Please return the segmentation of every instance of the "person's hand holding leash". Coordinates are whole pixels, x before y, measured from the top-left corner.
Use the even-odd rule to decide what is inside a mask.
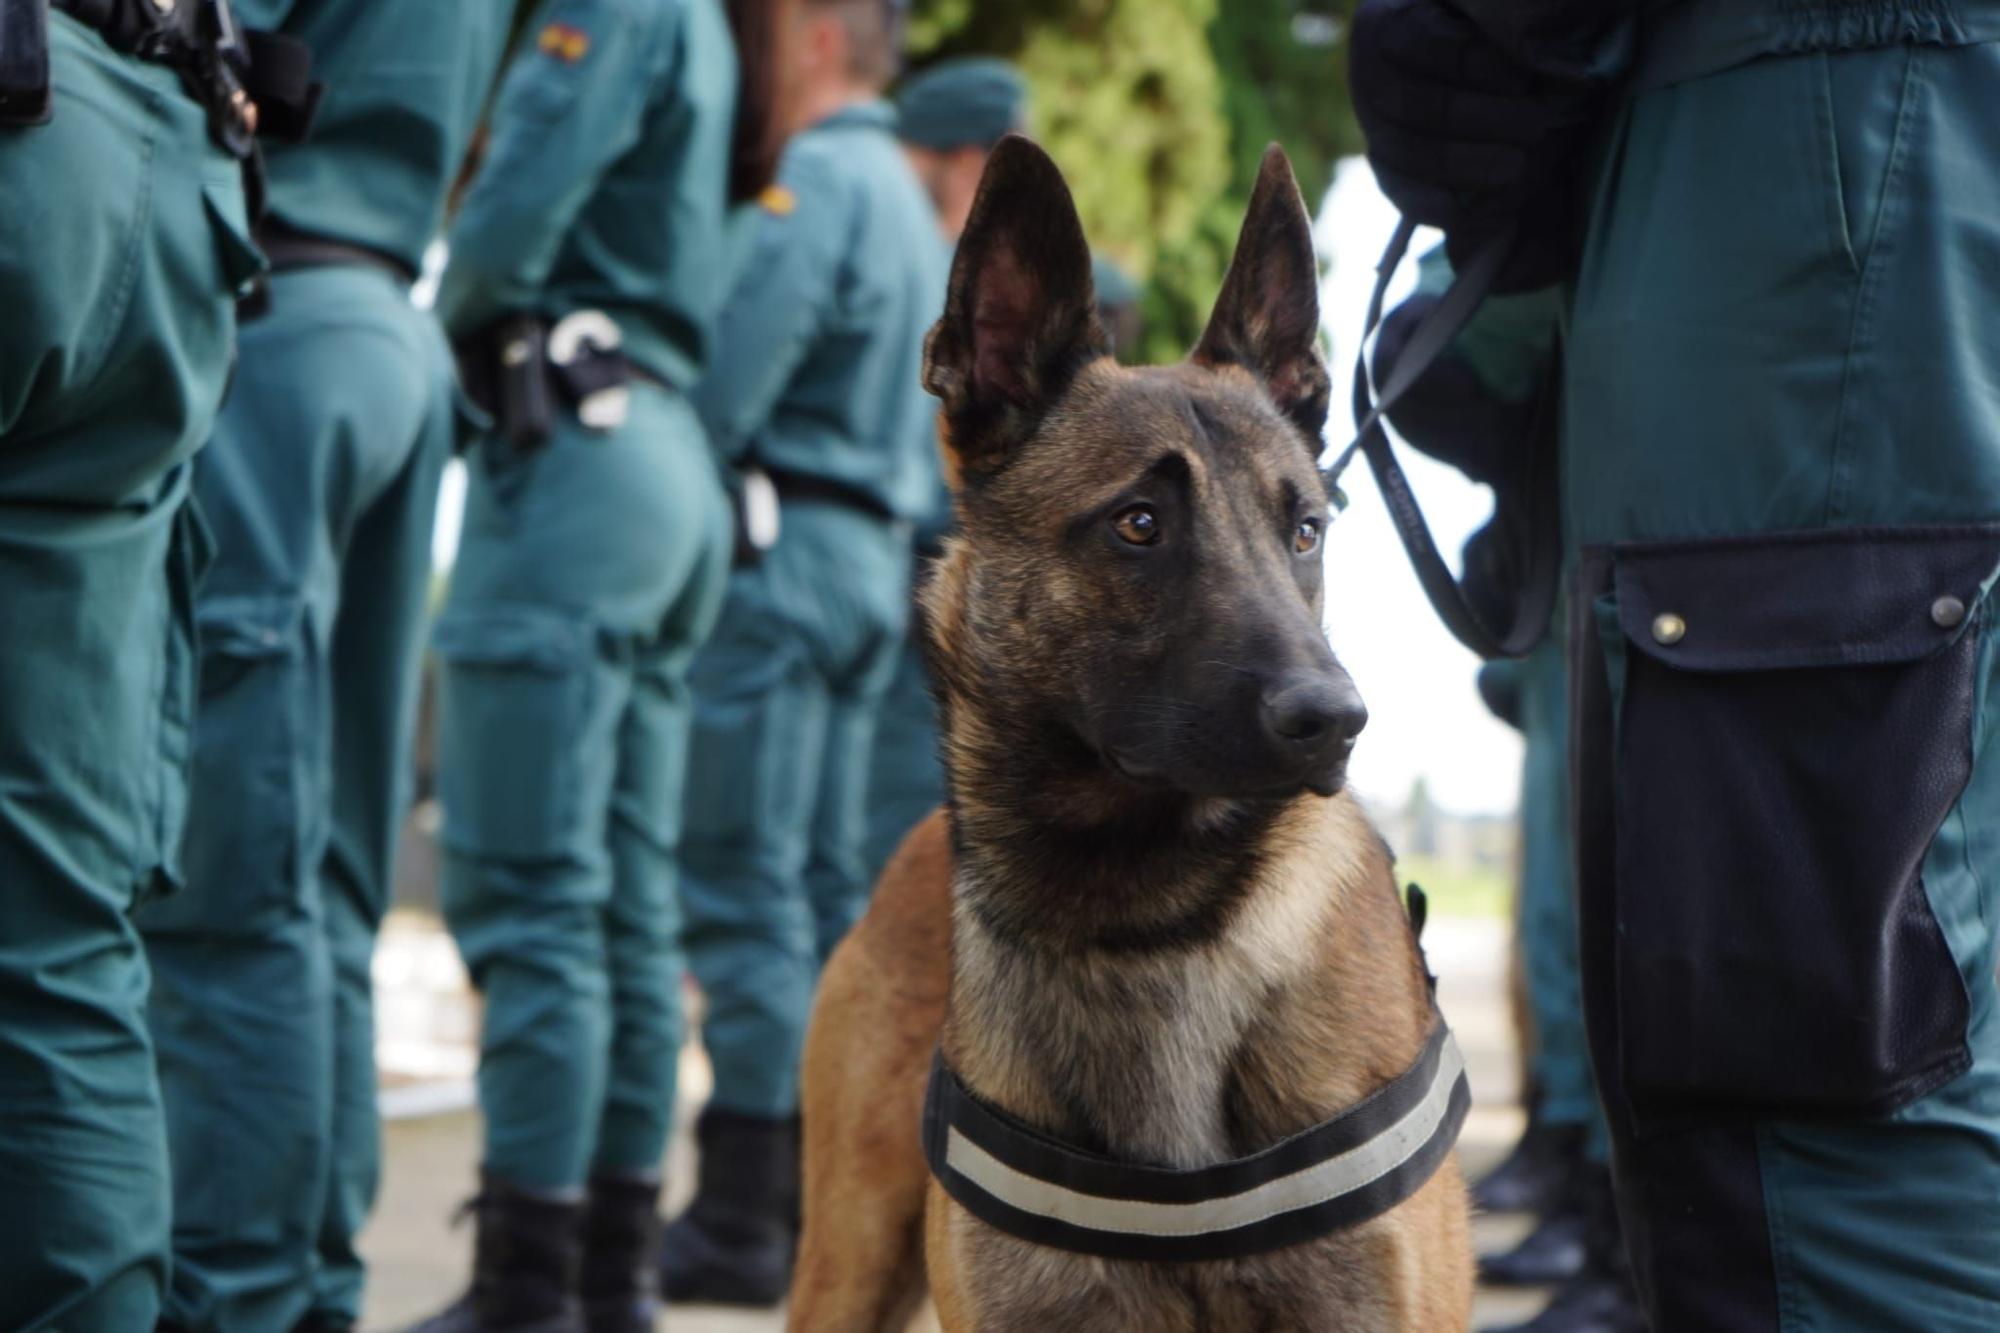
[[[1525,290],[1561,279],[1573,261],[1576,235],[1575,168],[1596,118],[1602,87],[1553,79],[1522,64],[1447,0],[1365,0],[1355,15],[1350,57],[1353,99],[1380,187],[1409,219],[1444,230],[1457,263],[1511,227],[1519,238],[1496,290]]]

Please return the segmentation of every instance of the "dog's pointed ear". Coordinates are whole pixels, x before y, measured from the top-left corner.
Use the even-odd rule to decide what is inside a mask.
[[[1053,160],[1030,140],[1017,135],[1004,138],[991,155],[954,259],[945,312],[927,337],[923,384],[943,403],[946,445],[965,474],[988,471],[1032,434],[1041,417],[1086,362],[1108,353],[1108,343],[1097,317],[1090,253],[1070,192]]]
[[[1318,270],[1309,217],[1287,156],[1275,143],[1266,150],[1233,259],[1206,330],[1190,357],[1195,363],[1209,366],[1238,365],[1256,374],[1279,409],[1300,427],[1316,457],[1328,413],[1330,381],[1319,346]]]

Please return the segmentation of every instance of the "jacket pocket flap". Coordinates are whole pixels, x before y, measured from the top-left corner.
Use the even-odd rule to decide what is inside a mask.
[[[2000,566],[2000,525],[1906,529],[1841,529],[1740,539],[1622,546],[1616,552],[1617,601],[1623,634],[1638,650],[1668,666],[1699,673],[1915,662],[1941,651],[1960,637]]]
[[[297,650],[304,609],[303,604],[294,597],[248,596],[202,598],[196,612],[200,643],[203,652],[245,661],[286,657]]]
[[[591,633],[586,623],[542,608],[521,606],[448,612],[439,622],[434,633],[435,650],[446,660],[456,664],[525,669],[556,674],[574,668],[590,659]]]

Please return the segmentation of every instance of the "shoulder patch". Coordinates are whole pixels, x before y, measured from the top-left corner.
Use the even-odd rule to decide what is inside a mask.
[[[798,202],[794,193],[783,185],[774,183],[763,190],[758,198],[758,202],[767,212],[780,217],[788,216],[796,210]]]
[[[591,42],[589,34],[572,24],[561,22],[551,22],[542,29],[536,40],[537,50],[566,63],[574,63],[581,60],[588,52]]]

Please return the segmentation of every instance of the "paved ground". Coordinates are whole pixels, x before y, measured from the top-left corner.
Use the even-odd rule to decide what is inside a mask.
[[[374,1222],[362,1242],[373,1273],[366,1328],[395,1329],[449,1301],[463,1284],[469,1260],[470,1227],[452,1228],[451,1217],[472,1186],[478,1151],[478,1126],[473,1112],[457,1111],[394,1120],[386,1129],[385,1184]],[[1444,918],[1432,921],[1425,941],[1441,981],[1440,998],[1467,1058],[1476,1103],[1461,1146],[1467,1173],[1477,1175],[1509,1146],[1520,1125],[1513,1104],[1516,1076],[1504,991],[1505,926],[1499,921]],[[696,1308],[677,1309],[670,1322],[674,1333],[774,1333],[782,1326],[778,1316]],[[1528,1318],[1542,1302],[1541,1294],[1482,1292],[1476,1314],[1477,1325]],[[1497,1247],[1519,1236],[1523,1223],[1516,1218],[1480,1218],[1475,1237],[1482,1247]],[[697,1050],[683,1065],[683,1093],[693,1102],[704,1096],[708,1074]],[[670,1177],[685,1192],[692,1173],[692,1145],[683,1134],[674,1145]],[[436,1022],[462,1032],[462,1018],[454,1016]],[[448,962],[430,961],[432,970],[447,968]],[[681,1125],[693,1121],[684,1106]]]

